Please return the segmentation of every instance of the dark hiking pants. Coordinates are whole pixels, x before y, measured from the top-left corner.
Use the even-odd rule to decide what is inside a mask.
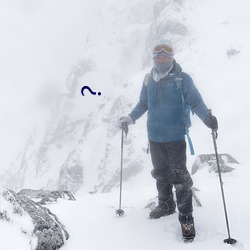
[[[162,205],[168,208],[176,207],[173,198],[173,186],[175,187],[177,203],[177,205],[179,212],[179,218],[180,222],[187,219],[191,215],[190,220],[192,220],[192,213],[193,209],[192,204],[192,192],[191,188],[193,184],[193,182],[188,171],[186,167],[186,142],[184,141],[162,143],[150,141],[150,148],[152,163],[154,168],[152,171],[152,175],[156,180],[156,185],[158,192],[159,205]]]

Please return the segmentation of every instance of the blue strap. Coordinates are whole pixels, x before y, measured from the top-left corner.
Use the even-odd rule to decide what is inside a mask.
[[[182,77],[176,77],[175,79],[177,86],[177,90],[178,88],[181,96],[181,98],[183,110],[183,115],[185,112],[185,102],[182,90],[182,79],[183,81]],[[185,133],[187,137],[188,142],[190,150],[190,154],[193,155],[195,155],[194,149],[191,138],[190,139],[189,133],[189,129],[185,123],[186,127],[185,125]]]
[[[194,148],[192,142],[192,141],[189,135],[189,129],[187,128],[185,129],[188,142],[190,150],[190,154],[193,155],[195,155]]]

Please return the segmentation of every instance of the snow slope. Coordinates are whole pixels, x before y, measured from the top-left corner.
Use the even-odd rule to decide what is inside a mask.
[[[119,194],[118,190],[107,194],[90,194],[80,195],[76,202],[71,202],[63,201],[58,204],[48,206],[52,211],[57,214],[71,234],[70,238],[66,244],[62,249],[66,250],[83,248],[90,250],[102,249],[112,250],[119,249],[124,250],[128,249],[135,250],[141,249],[146,250],[156,249],[163,250],[167,249],[172,250],[177,249],[208,250],[212,249],[216,250],[229,249],[250,249],[250,242],[248,232],[250,224],[249,218],[250,214],[249,209],[249,196],[244,194],[250,187],[247,177],[250,171],[247,166],[242,165],[229,174],[223,175],[225,196],[227,204],[231,237],[239,241],[235,246],[226,245],[223,241],[224,239],[228,238],[222,203],[219,183],[217,174],[213,173],[209,173],[207,169],[202,170],[193,176],[196,187],[201,190],[197,194],[202,204],[202,207],[194,206],[194,212],[197,235],[193,243],[183,243],[181,237],[179,224],[177,220],[177,213],[157,220],[148,220],[149,208],[144,208],[148,203],[155,198],[156,194],[154,184],[150,177],[145,174],[143,177],[133,182],[125,182],[123,189],[122,207],[125,212],[124,216],[120,217],[114,213],[118,207]]]

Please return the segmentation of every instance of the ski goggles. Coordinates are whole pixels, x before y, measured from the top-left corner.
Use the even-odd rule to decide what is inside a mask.
[[[166,57],[173,58],[174,54],[174,52],[172,48],[164,44],[160,44],[162,45],[158,45],[154,47],[153,52],[153,57],[161,56]]]

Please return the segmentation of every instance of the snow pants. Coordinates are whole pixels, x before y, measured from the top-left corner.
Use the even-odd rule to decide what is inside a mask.
[[[152,162],[153,166],[152,175],[156,180],[156,185],[158,192],[159,206],[163,205],[170,209],[176,206],[174,201],[173,194],[173,187],[175,187],[176,195],[177,205],[179,212],[179,219],[181,223],[185,223],[188,218],[191,222],[193,219],[192,214],[193,210],[192,201],[192,192],[191,188],[193,184],[192,180],[186,166],[186,141],[169,142],[163,143],[150,141],[150,149]]]

